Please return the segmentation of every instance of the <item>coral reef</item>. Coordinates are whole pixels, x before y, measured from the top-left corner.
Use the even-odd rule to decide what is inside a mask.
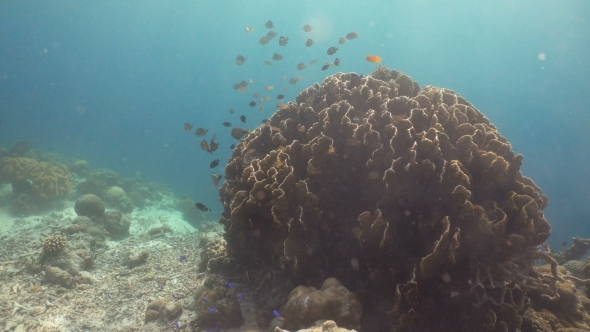
[[[81,196],[81,195],[92,194],[98,197],[105,197],[106,191],[107,191],[107,187],[105,183],[99,180],[92,178],[90,178],[76,185],[76,193]]]
[[[105,206],[101,199],[97,196],[93,194],[86,194],[81,196],[76,200],[75,205],[75,211],[78,216],[95,217],[100,217],[104,214],[105,210]]]
[[[316,322],[315,326],[308,329],[297,330],[297,332],[355,332],[355,330],[350,330],[343,328],[339,327],[334,321],[328,320],[326,321],[320,321]],[[274,332],[289,332],[289,331],[275,326]]]
[[[130,222],[128,218],[117,211],[107,211],[101,216],[99,220],[104,228],[108,231],[111,237],[115,239],[120,239],[129,236]]]
[[[7,181],[12,183],[27,182],[33,187],[32,191],[32,195],[37,198],[47,199],[56,198],[65,198],[72,188],[71,177],[71,173],[67,166],[63,165],[55,166],[47,162],[37,162],[36,160],[28,158],[2,158],[0,161],[0,181]]]
[[[87,176],[90,170],[90,166],[89,162],[83,159],[77,159],[72,162],[68,164],[68,166],[72,172],[78,174],[78,175],[83,177]]]
[[[125,263],[129,268],[132,268],[138,266],[142,264],[148,259],[150,254],[148,250],[140,250],[142,251],[137,251],[128,253]]]
[[[203,288],[197,291],[195,298],[197,305],[197,318],[190,323],[190,325],[193,331],[198,331],[210,329],[217,329],[222,330],[232,328],[240,327],[244,322],[237,294],[235,291],[227,286],[227,282],[214,275],[205,280]]]
[[[285,318],[285,328],[292,329],[306,328],[313,325],[316,320],[332,320],[342,327],[359,329],[360,321],[363,309],[356,297],[337,280],[333,278],[329,278],[324,281],[320,290],[313,287],[297,286],[289,295],[287,303],[282,311]]]
[[[199,272],[203,272],[209,270],[215,273],[224,273],[233,272],[235,264],[232,260],[227,257],[226,245],[227,245],[226,241],[219,239],[215,239],[214,241],[208,242],[202,250],[200,256],[201,256],[201,260],[198,267]]]
[[[532,290],[541,291],[544,298],[558,300],[557,283],[561,278],[557,273],[555,260],[540,249],[552,231],[542,212],[549,200],[535,183],[520,173],[523,156],[514,154],[510,144],[478,109],[454,91],[430,86],[421,88],[409,76],[380,66],[370,77],[338,73],[303,91],[296,100],[277,111],[266,124],[249,134],[237,146],[225,170],[226,180],[219,193],[224,209],[220,222],[224,225],[227,254],[242,271],[261,276],[253,270],[285,269],[289,279],[297,284],[316,285],[329,276],[335,277],[349,288],[384,294],[395,304],[390,316],[397,331],[421,331],[475,329],[493,330],[508,326],[518,327],[517,319],[529,301],[528,293]],[[537,272],[533,264],[541,259],[552,266],[549,272]],[[271,310],[265,303],[258,303],[264,311]]]
[[[105,199],[106,201],[116,207],[119,203],[120,199],[126,196],[126,192],[121,188],[117,186],[111,186],[106,192]]]
[[[67,240],[64,236],[58,235],[55,235],[48,237],[45,241],[42,249],[48,253],[56,253],[62,251],[66,245],[68,241]]]

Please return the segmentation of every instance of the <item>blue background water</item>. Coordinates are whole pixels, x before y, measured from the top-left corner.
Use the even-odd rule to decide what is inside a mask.
[[[216,170],[220,173],[230,154],[229,146],[236,142],[221,124],[224,120],[239,126],[239,115],[246,114],[251,130],[272,113],[282,87],[287,87],[286,100],[293,100],[300,90],[339,70],[370,74],[376,66],[363,59],[372,52],[383,57],[385,66],[406,72],[421,84],[452,88],[472,102],[494,122],[516,151],[525,155],[524,174],[534,179],[550,197],[550,205],[545,211],[554,228],[553,244],[569,239],[572,235],[590,236],[589,215],[590,108],[590,2],[586,1],[409,1],[198,1],[100,1],[89,2],[77,1],[0,1],[0,143],[6,148],[22,138],[31,142],[33,147],[55,150],[65,155],[80,154],[96,167],[107,166],[126,176],[140,175],[150,181],[165,183],[177,193],[185,193],[212,206],[217,214],[221,209],[216,191],[211,184],[209,164],[214,158],[199,148],[200,139],[183,131],[185,121],[215,133],[222,144],[214,156],[223,162]],[[278,37],[263,47],[257,41],[267,33],[265,22],[272,19],[280,36],[290,37],[287,47],[278,46]],[[262,112],[248,106],[254,92],[273,97]],[[319,69],[325,62],[334,60],[325,53],[329,46],[339,47],[340,68]],[[232,84],[251,77],[255,82],[248,93],[233,91]],[[337,40],[353,30],[361,34],[361,38],[338,45]],[[286,56],[272,67],[264,64],[276,52]],[[317,64],[299,72],[295,65],[317,59]],[[234,63],[238,53],[249,59],[242,67]],[[303,80],[293,86],[286,82],[297,75]],[[316,40],[313,48],[304,47],[307,37]],[[304,23],[315,27],[309,34],[302,31]],[[255,32],[245,33],[244,26],[254,26]],[[275,85],[275,89],[267,93],[265,85]],[[539,61],[538,54],[545,53],[546,61]],[[229,115],[228,108],[236,108],[236,114]]]

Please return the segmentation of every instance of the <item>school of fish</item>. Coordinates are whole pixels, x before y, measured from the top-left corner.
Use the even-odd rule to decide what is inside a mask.
[[[233,139],[240,141],[247,135],[251,133],[250,130],[232,125],[232,122],[226,121],[222,123],[223,127],[231,128],[230,134]],[[200,143],[201,149],[206,152],[212,155],[218,148],[221,144],[217,140],[217,136],[215,132],[209,140],[203,138]],[[264,24],[264,28],[271,29],[266,34],[258,39],[258,43],[263,46],[269,44],[274,38],[278,36],[278,32],[274,31],[275,27],[274,23],[270,20]],[[250,101],[248,105],[253,108],[259,103],[260,104],[259,111],[264,111],[265,107],[264,102],[271,100],[272,96],[266,96],[259,99],[261,92],[256,92],[252,95],[255,100]],[[241,92],[246,92],[250,91],[249,86],[253,86],[255,82],[250,78],[238,82],[233,85],[234,90]],[[283,59],[285,55],[273,52],[268,59],[262,62],[268,66],[272,66]],[[338,39],[338,44],[343,45],[348,41],[361,37],[357,32],[351,32]],[[321,68],[322,71],[327,70],[331,67],[340,66],[340,59],[335,57],[332,61],[328,61]],[[281,35],[278,40],[278,46],[285,47],[286,51],[290,47],[288,35]],[[214,188],[219,189],[221,185],[222,176],[212,172],[211,176]],[[237,55],[235,61],[236,65],[241,66],[247,66],[247,62],[248,58],[243,55]],[[196,137],[202,137],[208,135],[210,129],[202,128],[197,128],[194,133]],[[306,24],[301,28],[306,35],[313,37],[314,28],[310,24]],[[373,63],[382,63],[382,58],[373,54],[366,56],[367,61]],[[279,93],[276,97],[279,101],[275,108],[282,109],[288,106],[283,103],[284,95]],[[210,168],[219,171],[220,160],[216,158],[208,164]],[[200,202],[195,203],[196,208],[204,212],[211,212],[210,208]],[[327,56],[332,56],[339,51],[339,47],[331,46],[326,51]],[[316,48],[314,38],[307,38],[307,41],[303,44],[308,48]],[[300,75],[289,79],[288,84],[297,84],[302,78]],[[304,71],[308,66],[305,62],[301,62],[295,67],[299,71]],[[190,133],[193,128],[193,124],[185,123],[184,130]],[[257,30],[251,26],[245,26],[246,33],[250,33]],[[229,110],[230,115],[234,115],[236,110],[243,107],[231,107]],[[242,114],[238,117],[242,123],[246,123],[246,115]],[[274,89],[274,85],[268,85],[263,89],[268,92]],[[317,60],[314,59],[306,61],[310,66],[315,64]],[[281,81],[285,81],[288,75],[281,76]],[[264,119],[262,123],[269,125],[268,119]],[[286,92],[288,87],[283,87],[281,91]],[[230,148],[234,149],[237,144],[231,144]],[[275,315],[280,318],[280,315],[275,309]],[[305,128],[298,128],[298,130],[305,130]],[[248,63],[253,63],[251,59]],[[246,110],[247,106],[242,108]]]

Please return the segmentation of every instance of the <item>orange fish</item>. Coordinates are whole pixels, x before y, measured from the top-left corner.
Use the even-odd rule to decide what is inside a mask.
[[[368,55],[366,58],[367,61],[374,63],[378,63],[382,62],[382,58],[376,55]]]
[[[184,129],[186,132],[190,132],[192,130],[193,126],[192,124],[185,123],[184,125]]]

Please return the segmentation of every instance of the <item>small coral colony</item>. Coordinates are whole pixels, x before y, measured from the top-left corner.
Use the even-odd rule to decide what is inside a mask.
[[[270,29],[267,34],[259,39],[259,45],[266,45],[278,36],[273,22],[269,20],[264,25],[266,29]],[[201,148],[205,151],[211,154],[219,148],[219,143],[215,133],[209,140],[203,139],[200,144]],[[261,97],[261,92],[254,92],[252,97],[256,100],[251,101],[248,105],[253,108],[260,104],[259,110],[264,112],[265,108],[264,103],[271,100],[272,96]],[[250,92],[249,85],[254,84],[254,80],[247,79],[233,85],[234,90],[245,93]],[[231,135],[235,140],[240,140],[252,131],[237,126],[232,128]],[[347,41],[357,39],[360,35],[356,32],[350,32],[344,37],[339,38],[338,43],[340,45],[345,44]],[[265,60],[264,63],[269,66],[275,65],[272,61],[277,62],[282,60],[284,56],[275,52],[270,60]],[[327,62],[320,69],[324,71],[333,66],[339,66],[340,62],[340,58],[336,58],[332,61]],[[373,63],[382,63],[382,58],[376,55],[370,55],[366,56],[366,60]],[[202,137],[208,134],[210,130],[203,128],[197,128],[194,132],[195,136]],[[248,58],[239,54],[236,58],[236,65],[243,65],[247,63]],[[283,104],[284,94],[278,94],[276,98],[278,99],[277,109],[287,107]],[[287,46],[289,43],[289,37],[280,36],[278,42],[280,46]],[[212,174],[212,179],[215,187],[218,188],[222,175]],[[333,46],[327,49],[326,53],[330,56],[334,55],[340,48]],[[307,24],[302,27],[303,33],[311,33],[314,29],[311,25]],[[193,131],[194,125],[186,122],[183,129],[189,133]],[[289,79],[289,84],[296,84],[302,79],[301,75],[293,78]],[[314,46],[314,40],[310,38],[305,42],[304,46],[308,48]],[[304,70],[309,66],[305,63],[299,63],[296,67],[297,70]],[[211,210],[201,203],[197,203],[196,206],[201,211]],[[210,168],[216,168],[219,164],[219,160],[215,159],[210,164]],[[246,34],[255,31],[254,27],[248,26],[245,28]],[[229,129],[233,126],[231,122],[226,121],[221,124]],[[242,123],[247,123],[246,115],[240,115],[239,118]],[[274,85],[268,85],[264,89],[269,92],[274,89]],[[231,116],[236,112],[233,107],[228,109]],[[318,61],[314,59],[308,62],[309,65],[314,65]],[[264,119],[262,124],[269,125],[268,119]],[[229,148],[234,149],[236,144],[232,144]],[[288,77],[284,76],[280,80],[284,80]],[[283,88],[283,92],[287,91],[287,88]]]

